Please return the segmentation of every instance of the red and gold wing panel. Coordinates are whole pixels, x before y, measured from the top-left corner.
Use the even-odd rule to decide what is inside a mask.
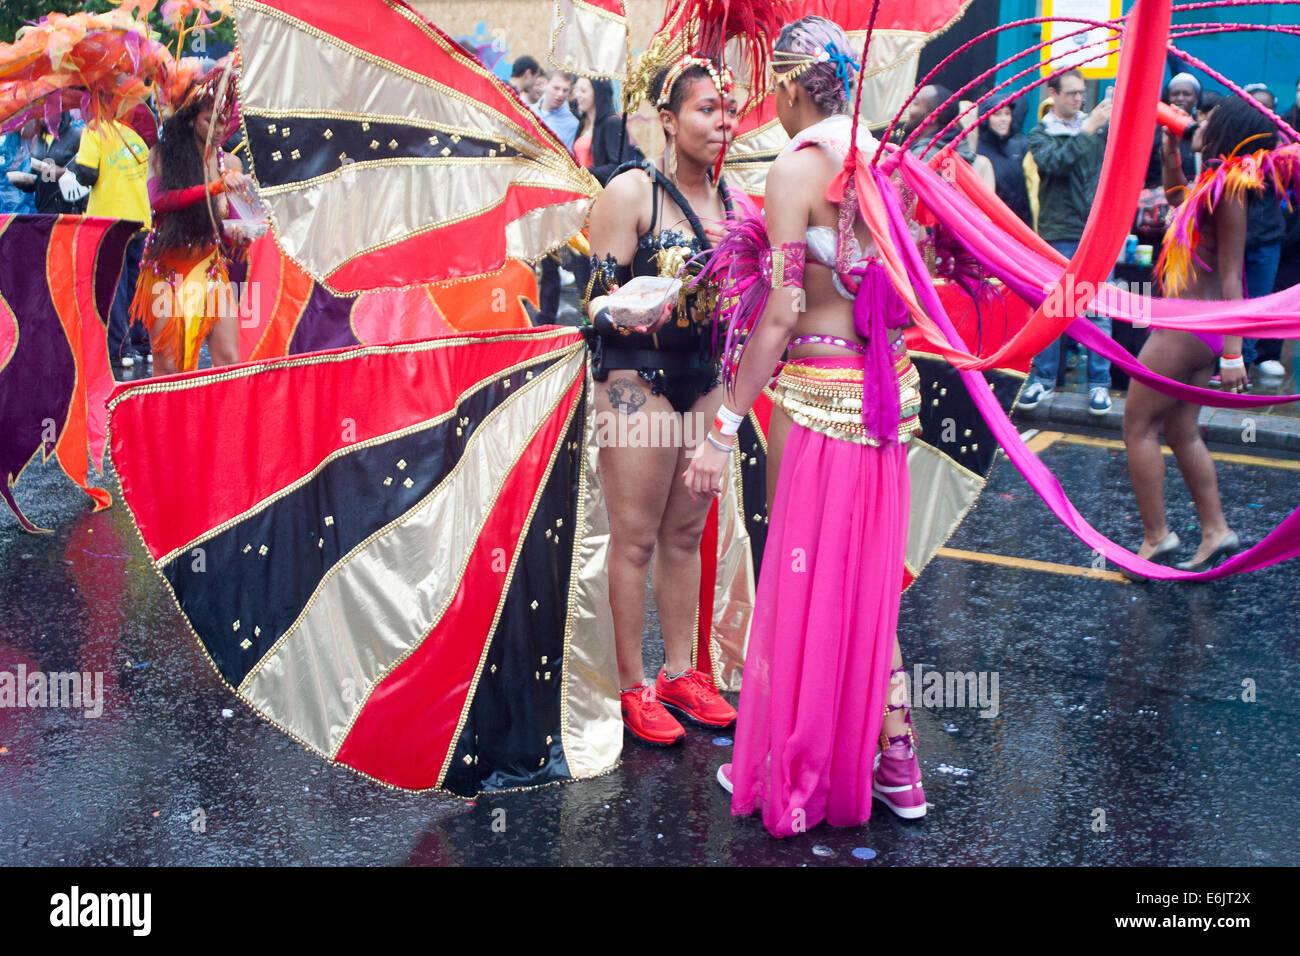
[[[234,0],[242,65],[239,97],[252,168],[281,248],[311,277],[337,294],[405,287],[500,270],[508,257],[535,260],[579,232],[599,185],[514,92],[451,39],[398,0],[374,0],[329,4],[306,0]]]
[[[628,68],[628,33],[623,0],[556,0],[550,56],[552,65],[589,78],[623,80]]]
[[[460,795],[594,776],[615,766],[622,738],[604,561],[608,527],[597,481],[584,341],[574,330],[543,329],[509,333],[482,333],[287,358],[123,387],[111,401],[111,448],[122,492],[150,555],[220,677],[254,710],[319,755],[399,788],[444,790]],[[178,455],[166,439],[180,430],[213,436]],[[246,424],[235,434],[227,426],[232,417]]]

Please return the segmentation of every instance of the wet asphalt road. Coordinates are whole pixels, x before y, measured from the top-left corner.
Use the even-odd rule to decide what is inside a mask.
[[[122,505],[96,515],[56,467],[30,466],[17,493],[29,516],[55,533],[41,538],[24,534],[7,514],[0,514],[0,669],[104,670],[106,704],[99,720],[62,710],[0,710],[0,864],[753,864],[866,866],[924,864],[1294,864],[1300,861],[1300,566],[1295,563],[1204,586],[1138,585],[940,557],[903,598],[900,631],[907,664],[928,670],[997,672],[1000,712],[986,719],[971,707],[918,708],[915,713],[930,813],[921,823],[902,823],[878,804],[868,825],[775,841],[756,819],[732,819],[713,771],[730,757],[729,737],[692,728],[684,745],[662,752],[627,743],[620,768],[600,779],[467,801],[392,791],[314,757],[260,719],[221,686],[147,559]],[[1084,567],[1091,559],[1003,459],[983,496],[949,547]],[[1105,532],[1133,546],[1141,536],[1121,451],[1066,441],[1042,452],[1084,514]],[[1256,539],[1300,501],[1300,471],[1220,462],[1219,475],[1231,522]],[[1172,528],[1193,528],[1194,515],[1177,471],[1167,481]],[[648,671],[662,660],[657,622],[651,620],[646,649]],[[1257,687],[1253,703],[1241,699],[1247,679]]]

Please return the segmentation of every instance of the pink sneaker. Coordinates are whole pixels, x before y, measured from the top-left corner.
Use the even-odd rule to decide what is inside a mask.
[[[717,783],[729,794],[733,794],[732,769],[732,763],[727,763],[720,766],[716,774]]]
[[[899,817],[907,820],[923,818],[928,810],[922,786],[919,762],[910,740],[910,733],[889,738],[887,748],[877,754],[872,784],[873,795]]]
[[[885,709],[885,716],[902,709],[908,732],[897,736],[886,736],[882,727],[881,750],[876,757],[872,785],[873,796],[881,801],[898,816],[904,819],[918,819],[926,815],[927,806],[921,782],[920,767],[915,748],[915,736],[910,717],[910,707],[906,702],[892,703],[893,699],[902,701],[902,694],[893,690],[894,677],[905,672],[903,666],[892,670],[890,674],[891,698]]]

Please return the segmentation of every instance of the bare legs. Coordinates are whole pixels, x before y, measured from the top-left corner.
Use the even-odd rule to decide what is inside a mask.
[[[179,370],[169,355],[160,350],[157,339],[151,334],[151,348],[154,359],[152,376],[157,377],[174,374]]]
[[[1201,542],[1192,561],[1203,562],[1230,532],[1222,510],[1214,465],[1198,428],[1199,406],[1164,395],[1135,380],[1130,383],[1124,417],[1124,435],[1130,474],[1145,534],[1138,555],[1148,558],[1169,533],[1164,506],[1165,463],[1160,445],[1161,430],[1175,456],[1198,511],[1202,531]],[[1174,380],[1203,387],[1209,383],[1213,359],[1209,349],[1191,333],[1158,329],[1153,331],[1138,359],[1154,371]]]
[[[239,329],[239,314],[237,308],[230,312],[224,309],[222,315],[217,319],[208,336],[208,346],[214,368],[239,363],[238,335]]]
[[[885,715],[883,726],[885,735],[893,737],[908,734],[908,726],[905,720],[906,710],[892,710]],[[907,697],[907,683],[905,674],[893,675],[887,694],[887,702],[894,705],[911,704]],[[896,634],[891,669],[903,667],[903,659],[899,642]]]
[[[223,308],[222,313],[208,333],[207,340],[213,367],[232,365],[239,362],[239,311],[237,307],[232,310]],[[151,330],[151,346],[155,357],[153,373],[154,377],[173,374],[182,370],[159,349],[157,341]],[[181,322],[183,318],[177,317],[173,321]]]
[[[665,669],[674,674],[691,666],[700,575],[699,544],[711,499],[692,500],[679,476],[687,467],[687,448],[654,439],[663,435],[662,424],[678,417],[665,397],[651,395],[649,386],[633,372],[611,371],[607,381],[596,384],[597,433],[603,436],[600,452],[601,485],[607,500],[610,524],[609,584],[621,689],[643,683],[642,645],[645,611],[645,586],[652,558],[655,564],[654,591],[665,642]],[[715,392],[699,398],[693,411],[708,407],[706,414],[713,415],[721,398]],[[679,434],[702,441],[699,429],[682,429]],[[615,425],[623,415],[625,424]],[[640,434],[645,441],[632,440]]]

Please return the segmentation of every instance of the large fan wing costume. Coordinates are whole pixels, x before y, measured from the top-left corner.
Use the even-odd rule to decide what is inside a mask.
[[[26,531],[44,531],[25,516],[14,496],[14,489],[27,465],[39,454],[43,463],[53,456],[66,474],[91,498],[97,511],[111,503],[109,492],[89,485],[88,461],[101,473],[106,441],[105,403],[114,385],[106,344],[107,320],[127,246],[138,224],[99,218],[14,215],[0,217],[0,423],[0,494]]]

